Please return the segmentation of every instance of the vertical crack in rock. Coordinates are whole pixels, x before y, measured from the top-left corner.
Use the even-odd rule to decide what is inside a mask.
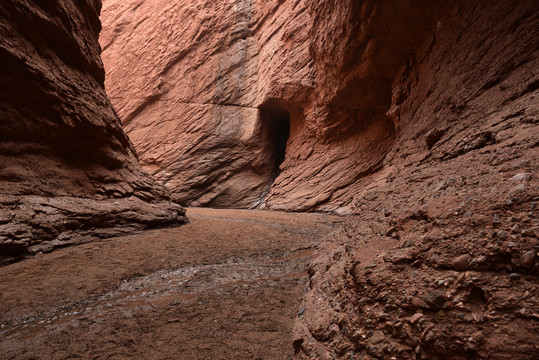
[[[286,109],[286,105],[281,101],[276,99],[271,99],[260,107],[260,117],[262,128],[262,136],[267,138],[259,141],[266,144],[266,150],[269,154],[269,160],[267,163],[269,177],[266,185],[255,203],[255,207],[265,207],[264,202],[268,195],[272,186],[282,171],[281,167],[286,157],[286,149],[290,134],[291,118],[290,112]]]

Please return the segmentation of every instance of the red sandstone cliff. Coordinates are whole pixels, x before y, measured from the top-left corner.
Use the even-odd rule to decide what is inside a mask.
[[[378,169],[395,138],[394,124],[384,114],[390,104],[392,78],[398,69],[398,58],[407,54],[417,37],[432,19],[420,16],[431,11],[428,7],[419,12],[407,11],[404,22],[417,24],[417,30],[397,36],[387,34],[401,49],[390,58],[384,58],[384,48],[377,54],[371,33],[365,33],[360,41],[349,42],[356,29],[345,27],[347,19],[335,19],[333,29],[313,29],[313,20],[306,1],[237,1],[224,4],[207,1],[108,1],[104,5],[102,17],[104,28],[101,40],[107,73],[106,88],[139,154],[142,166],[164,183],[180,203],[224,207],[256,207],[265,205],[273,209],[312,210],[333,210],[345,207],[350,203],[364,176]],[[347,71],[356,54],[369,44],[369,52],[355,70],[347,75],[343,88],[327,87],[327,78]],[[328,42],[329,33],[344,41],[348,53],[327,56],[316,48],[316,41]]]
[[[158,225],[185,223],[184,210],[171,202],[167,191],[140,169],[131,143],[125,134],[104,90],[104,71],[100,56],[98,36],[101,27],[99,17],[101,2],[96,0],[50,2],[44,1],[17,1],[5,0],[0,6],[0,191],[0,263],[24,255],[90,240],[95,237],[106,237]]]
[[[107,0],[103,17],[106,30],[102,38],[106,66],[110,71],[106,86],[140,154],[143,165],[170,188],[180,202],[202,205],[251,207],[266,204],[269,208],[335,210],[352,213],[343,229],[327,239],[310,266],[311,284],[298,318],[294,344],[298,358],[429,359],[531,359],[536,356],[538,331],[538,238],[537,201],[539,197],[537,178],[539,51],[539,9],[536,1],[365,1],[337,0],[277,2],[247,1],[217,4],[208,1],[122,2]],[[286,133],[287,120],[291,125],[285,155],[276,179],[272,175],[279,139],[274,133]]]
[[[422,2],[409,0],[391,2],[338,0],[280,2],[242,1],[225,4],[206,2],[120,2],[108,0],[103,14],[105,61],[110,71],[106,86],[141,156],[143,165],[165,183],[181,202],[201,205],[336,210],[352,213],[344,228],[326,240],[310,268],[310,288],[298,317],[294,344],[298,358],[474,358],[529,359],[535,357],[538,328],[537,273],[538,228],[537,209],[538,82],[538,7],[535,1]],[[288,136],[285,153],[278,172],[279,142]]]
[[[101,38],[103,57],[107,70],[106,89],[136,148],[143,166],[171,189],[176,200],[185,204],[225,207],[253,207],[261,205],[278,171],[275,166],[278,143],[286,142],[290,130],[289,149],[299,148],[303,130],[301,105],[307,101],[312,83],[312,68],[308,50],[309,17],[303,0],[286,2],[242,0],[224,3],[209,1],[105,1],[102,17],[104,28]]]
[[[350,359],[536,359],[539,330],[538,274],[537,252],[539,248],[537,208],[539,185],[537,177],[539,134],[539,8],[536,1],[458,1],[444,2],[436,9],[423,12],[424,2],[404,1],[391,2],[311,1],[309,8],[314,21],[311,53],[315,59],[317,96],[321,104],[346,101],[355,94],[373,95],[382,104],[392,101],[385,117],[395,128],[395,140],[376,172],[365,177],[357,190],[352,212],[345,226],[326,241],[311,264],[309,289],[298,317],[294,344],[297,358]],[[338,116],[328,116],[327,124],[343,125]],[[338,27],[344,29],[344,36],[334,36]]]

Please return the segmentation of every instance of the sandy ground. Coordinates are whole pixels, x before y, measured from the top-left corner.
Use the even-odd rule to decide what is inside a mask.
[[[306,272],[307,264],[321,239],[341,224],[341,218],[322,214],[298,214],[254,211],[197,209],[187,209],[191,224],[177,228],[149,231],[137,235],[105,240],[63,249],[0,268],[0,357],[4,359],[287,359],[292,357],[291,331],[308,278]]]

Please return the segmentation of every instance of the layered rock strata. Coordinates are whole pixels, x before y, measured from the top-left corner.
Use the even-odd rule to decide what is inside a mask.
[[[171,202],[167,191],[141,170],[131,143],[125,134],[104,90],[104,71],[100,56],[98,36],[101,27],[99,17],[101,2],[92,0],[51,2],[43,1],[19,1],[5,0],[0,6],[0,115],[0,126],[0,262],[6,262],[25,255],[90,240],[95,237],[108,237],[153,226],[185,223],[184,211],[180,206]]]
[[[341,60],[331,61],[331,54],[343,54],[336,59],[343,59],[365,33],[371,33],[373,45],[358,46],[352,64],[379,52],[388,62],[375,61],[367,73],[376,78],[385,73],[387,87],[376,85],[378,100],[387,101],[390,92],[391,105],[386,115],[394,125],[397,136],[392,148],[381,163],[381,170],[366,177],[354,200],[352,214],[343,228],[328,238],[311,264],[309,290],[298,316],[294,344],[297,359],[531,359],[536,357],[539,326],[538,276],[539,226],[538,216],[539,183],[537,178],[539,135],[539,46],[538,40],[539,12],[537,2],[487,1],[452,1],[421,15],[414,1],[383,2],[311,1],[309,9],[315,21],[312,46],[323,77],[320,94],[347,94],[350,86],[363,87],[358,79],[346,84],[351,73]],[[412,52],[384,38],[389,35],[413,39],[417,44]],[[403,26],[402,14],[414,14],[432,27]],[[355,30],[348,43],[334,33],[335,26]],[[410,33],[418,30],[417,38]]]
[[[397,69],[395,58],[385,58],[384,44],[375,51],[370,32],[352,46],[343,63],[333,64],[334,57],[317,48],[317,42],[324,42],[328,35],[314,28],[308,2],[303,0],[277,1],[240,0],[224,3],[208,1],[124,1],[106,0],[102,15],[104,29],[101,40],[107,73],[106,88],[139,154],[142,166],[168,187],[179,203],[220,207],[264,207],[293,210],[335,210],[348,205],[363,176],[377,170],[395,138],[394,123],[384,115],[390,104],[390,82]],[[325,85],[326,67],[335,65],[350,71],[345,93],[332,93]],[[347,18],[335,20],[333,32],[347,36],[344,40],[348,46],[355,29],[340,27]],[[400,44],[403,55],[407,53],[417,34],[413,32],[392,41]],[[371,51],[359,64],[351,65],[357,52],[369,44]],[[409,11],[411,18],[406,23],[417,21],[419,31],[430,24],[419,15]],[[385,70],[376,75],[371,75],[378,65]],[[383,92],[383,99],[376,95]]]

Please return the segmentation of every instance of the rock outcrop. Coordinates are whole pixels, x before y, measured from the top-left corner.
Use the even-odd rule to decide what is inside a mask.
[[[336,210],[349,204],[363,177],[377,170],[395,139],[394,123],[384,114],[390,106],[392,77],[398,69],[398,57],[406,54],[423,28],[431,25],[419,14],[410,11],[408,23],[417,22],[418,30],[391,40],[402,48],[390,58],[385,57],[383,44],[376,47],[369,32],[359,42],[352,39],[356,29],[343,27],[348,18],[336,18],[332,29],[345,44],[335,44],[350,46],[340,63],[335,63],[331,49],[318,48],[328,39],[327,29],[315,29],[307,0],[277,1],[240,0],[223,4],[210,1],[124,1],[106,0],[102,15],[104,30],[101,37],[103,57],[107,71],[106,89],[139,153],[142,166],[168,187],[179,203],[220,207],[264,207],[293,210]],[[330,77],[351,69],[342,93],[326,87]],[[358,66],[355,55],[369,44],[369,53]]]
[[[104,70],[100,57],[99,32],[101,28],[99,17],[101,2],[96,0],[66,1],[55,2],[5,0],[0,6],[0,117],[0,262],[10,261],[25,255],[90,240],[95,237],[104,237],[127,233],[152,226],[178,224],[185,222],[184,211],[179,205],[171,202],[168,192],[140,168],[132,145],[122,129],[121,124],[104,91]]]
[[[301,132],[302,110],[296,105],[306,101],[312,81],[312,68],[308,52],[308,14],[303,0],[285,2],[241,0],[223,3],[212,1],[109,1],[104,2],[102,18],[104,30],[100,39],[103,49],[103,57],[107,72],[106,89],[139,155],[142,166],[170,189],[176,201],[183,204],[249,208],[261,205],[278,173],[287,139],[290,134],[289,144]]]
[[[312,1],[309,8],[314,21],[312,45],[317,72],[317,92],[322,103],[350,94],[359,94],[371,84],[376,87],[365,94],[372,94],[382,103],[391,99],[391,106],[385,114],[394,126],[396,137],[392,147],[380,164],[380,171],[366,176],[357,193],[346,225],[327,240],[310,266],[311,281],[297,323],[294,343],[297,359],[531,359],[536,357],[539,313],[537,253],[539,249],[538,217],[539,183],[537,178],[539,135],[539,45],[538,41],[539,9],[535,1],[512,2],[460,1],[445,2],[426,12],[415,1],[375,2]],[[336,26],[353,32],[348,43],[335,30]],[[365,84],[354,74],[363,72],[373,79]],[[378,59],[370,64],[360,65],[365,58]],[[331,125],[340,118],[333,116],[326,122]],[[408,42],[418,44],[412,48],[400,45]],[[370,34],[371,41],[363,41],[363,34]],[[392,42],[386,35],[402,39]]]

